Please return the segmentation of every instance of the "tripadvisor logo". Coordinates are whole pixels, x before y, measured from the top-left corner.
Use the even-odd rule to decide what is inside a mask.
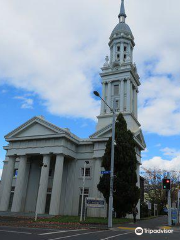
[[[156,229],[154,230],[145,228],[143,229],[140,227],[139,227],[135,229],[135,234],[138,235],[142,235],[143,233],[148,234],[166,234],[173,233],[173,230],[171,229]]]
[[[142,235],[143,233],[143,229],[140,227],[136,228],[135,231],[136,235]]]

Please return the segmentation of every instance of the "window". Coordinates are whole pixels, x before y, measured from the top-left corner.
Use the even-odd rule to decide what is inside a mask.
[[[53,173],[53,170],[51,168],[49,171],[49,177],[52,177]]]
[[[47,188],[47,193],[51,193],[52,192],[52,188]]]
[[[86,168],[85,171],[85,175],[86,177],[90,177],[91,175],[91,169],[90,168]],[[81,175],[83,178],[84,174],[84,168],[81,168]]]
[[[120,59],[120,55],[118,53],[117,55],[117,59],[119,60]]]
[[[125,53],[124,56],[124,62],[126,59],[127,55]]]
[[[84,195],[89,195],[89,188],[85,188],[84,191]],[[82,187],[80,190],[80,194],[82,194],[82,189],[83,191]]]
[[[14,192],[15,190],[15,186],[12,186],[11,188],[11,192]]]
[[[119,93],[119,85],[114,85],[114,95],[118,95]]]
[[[120,49],[120,46],[117,46],[117,50],[119,53]]]
[[[127,46],[124,46],[124,50],[126,53],[127,49]]]
[[[115,105],[115,110],[118,111],[119,111],[119,100],[116,100]]]
[[[17,178],[18,173],[18,169],[14,169],[14,173],[13,177]]]

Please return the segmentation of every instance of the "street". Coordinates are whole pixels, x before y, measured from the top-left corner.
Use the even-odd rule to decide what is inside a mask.
[[[111,230],[99,229],[57,229],[39,228],[4,226],[0,226],[0,240],[41,240],[55,240],[62,239],[83,240],[109,240],[113,239],[131,240],[141,239],[154,240],[158,239],[159,240],[180,240],[180,228],[169,228],[163,224],[165,224],[168,217],[159,217],[159,218],[148,220],[138,222],[135,224],[129,224],[117,226]],[[163,229],[165,228],[167,232],[169,230],[173,231],[173,233],[152,233],[154,234],[145,233],[145,229]],[[144,233],[140,236],[135,234],[135,230],[137,227],[141,227],[144,229]]]
[[[113,230],[82,230],[84,229],[78,230],[62,230],[58,231],[42,229],[36,229],[20,228],[4,227],[0,227],[0,239],[3,240],[25,240],[23,239],[30,240],[56,240],[60,239],[89,240],[104,240],[113,239],[132,240],[141,238],[142,239],[151,239],[155,240],[156,239],[161,240],[166,239],[179,240],[180,234],[180,232],[175,232],[171,234],[143,234],[142,236],[138,236],[133,232],[135,231]]]

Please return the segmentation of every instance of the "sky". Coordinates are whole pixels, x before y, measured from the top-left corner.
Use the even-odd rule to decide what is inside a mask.
[[[2,171],[5,154],[3,146],[7,145],[3,136],[34,116],[42,115],[49,121],[63,128],[68,128],[79,137],[86,138],[95,131],[97,121],[96,117],[100,111],[100,103],[93,95],[93,90],[101,91],[100,69],[103,65],[105,56],[109,54],[108,42],[111,32],[118,22],[118,17],[120,5],[120,0],[42,0],[0,0],[0,132],[0,177]],[[180,5],[179,0],[125,0],[125,5],[127,17],[126,22],[130,27],[135,38],[134,60],[136,63],[141,80],[138,99],[138,119],[141,124],[147,146],[147,148],[142,154],[143,168],[163,168],[167,170],[180,170],[180,69],[179,65],[180,59],[180,34],[179,27],[180,17],[179,13]]]

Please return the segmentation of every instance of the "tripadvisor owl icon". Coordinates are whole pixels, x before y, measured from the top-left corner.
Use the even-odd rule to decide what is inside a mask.
[[[143,229],[140,227],[136,228],[135,231],[136,235],[142,235],[143,233]]]

